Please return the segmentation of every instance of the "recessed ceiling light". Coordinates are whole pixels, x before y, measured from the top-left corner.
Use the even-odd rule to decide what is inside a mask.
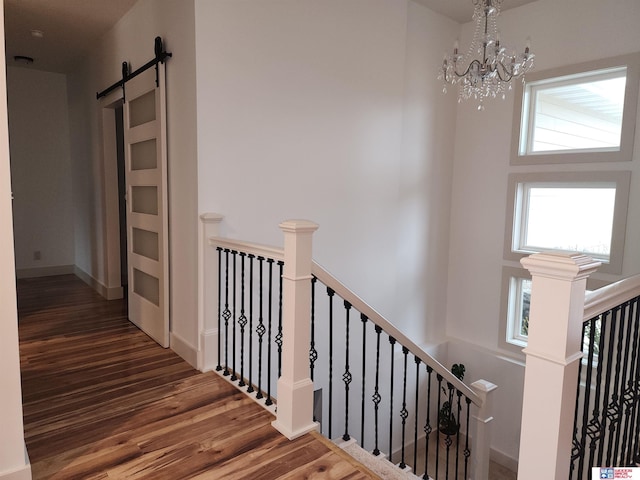
[[[31,35],[36,38],[43,38],[44,34],[41,30],[34,29],[32,30],[31,31]]]
[[[32,57],[20,55],[16,55],[12,58],[14,58],[14,62],[24,64],[31,64],[35,61]]]

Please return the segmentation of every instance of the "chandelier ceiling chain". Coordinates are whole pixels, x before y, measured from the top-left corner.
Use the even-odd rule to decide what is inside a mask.
[[[521,77],[524,82],[524,74],[533,67],[534,54],[530,52],[529,40],[522,54],[518,54],[514,51],[506,54],[506,48],[501,44],[497,24],[497,20],[503,0],[473,0],[474,10],[473,18],[476,22],[474,36],[466,55],[461,55],[458,50],[458,44],[456,40],[452,55],[445,54],[441,71],[437,77],[445,83],[443,91],[447,92],[446,84],[459,85],[458,102],[472,98],[479,101],[478,110],[485,109],[482,102],[486,98],[505,97],[506,91],[512,89],[512,79]]]

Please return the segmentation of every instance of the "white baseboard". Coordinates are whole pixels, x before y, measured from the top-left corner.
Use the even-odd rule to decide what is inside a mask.
[[[490,453],[490,459],[495,462],[507,468],[512,471],[517,472],[518,468],[518,460],[511,457],[500,451],[491,448]]]
[[[89,274],[77,266],[73,266],[73,270],[72,272],[107,300],[111,300],[123,298],[123,290],[122,286],[114,287],[107,287]]]
[[[31,467],[25,444],[24,453],[25,461],[25,465],[16,470],[13,470],[9,472],[0,472],[0,480],[32,480],[32,476]]]
[[[170,348],[181,357],[190,364],[193,368],[198,368],[198,353],[196,348],[177,334],[170,332]]]
[[[17,279],[42,277],[60,275],[70,274],[74,274],[74,265],[54,265],[56,266],[36,267],[26,268],[20,269],[16,269],[16,275]]]
[[[27,465],[17,470],[12,471],[4,473],[0,473],[0,480],[32,480],[31,466]]]
[[[218,336],[218,329],[213,329],[201,333],[200,342],[201,347],[198,364],[198,369],[204,372],[214,370],[217,364]]]

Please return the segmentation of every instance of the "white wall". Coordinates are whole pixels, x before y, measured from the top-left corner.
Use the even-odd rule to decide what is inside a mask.
[[[238,2],[200,0],[196,2],[196,30],[198,98],[198,183],[200,212],[212,211],[226,215],[221,227],[224,235],[267,244],[282,244],[278,223],[289,218],[306,218],[321,224],[314,238],[314,258],[395,323],[419,341],[425,341],[427,332],[444,335],[444,294],[446,271],[449,200],[455,103],[442,97],[430,67],[455,37],[457,25],[411,2],[390,0],[266,0]]]
[[[59,271],[49,267],[69,266],[74,264],[72,201],[72,192],[66,75],[22,68],[9,67],[7,71],[7,81],[12,179],[16,269],[26,274],[31,270],[43,274],[49,269],[54,272]],[[34,259],[34,251],[41,251],[41,260]]]
[[[0,366],[0,383],[2,390],[0,397],[0,479],[29,480],[31,476],[25,451],[22,414],[20,375],[14,259],[12,216],[8,129],[6,94],[6,83],[4,37],[4,11],[2,2],[0,1],[0,74]]]
[[[498,343],[499,327],[501,274],[506,213],[507,175],[513,172],[538,171],[542,168],[554,171],[572,171],[622,169],[632,171],[623,277],[640,272],[640,254],[637,247],[640,241],[640,155],[638,130],[633,161],[617,165],[601,164],[542,167],[510,167],[509,162],[513,112],[513,95],[502,101],[486,102],[486,111],[478,112],[472,101],[458,106],[452,199],[447,314],[447,333],[454,343],[449,346],[449,363],[465,359],[468,363],[469,379],[486,378],[498,384],[496,425],[494,447],[513,459],[517,458],[524,368],[511,360],[508,353],[500,350]],[[540,0],[525,6],[503,12],[499,19],[502,42],[522,49],[527,34],[531,36],[533,50],[536,55],[536,72],[554,67],[640,51],[640,37],[637,26],[640,21],[640,3],[635,0],[619,0],[603,1]],[[460,46],[465,50],[473,25],[465,24]]]
[[[106,212],[101,140],[102,133],[99,121],[101,114],[94,94],[121,78],[121,63],[127,60],[133,71],[154,57],[154,37],[162,36],[166,49],[174,55],[167,63],[167,102],[170,226],[170,269],[173,280],[171,287],[171,319],[172,345],[194,365],[197,343],[197,238],[196,145],[194,10],[193,2],[185,0],[141,0],[104,36],[92,54],[69,77],[70,121],[74,185],[76,264],[100,283],[106,284],[106,233],[103,229]]]

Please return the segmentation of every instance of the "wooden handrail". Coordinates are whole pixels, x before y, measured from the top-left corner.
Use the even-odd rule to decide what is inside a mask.
[[[376,325],[422,361],[429,366],[447,382],[467,397],[475,405],[481,408],[483,401],[474,391],[452,374],[450,370],[416,344],[391,323],[320,265],[314,261],[312,265],[312,274],[343,299],[350,303],[354,308],[364,315]],[[264,257],[276,260],[284,260],[284,249],[220,237],[209,237],[210,245]]]
[[[450,370],[444,366],[405,335],[396,327],[349,289],[321,266],[313,261],[312,270],[313,275],[324,284],[335,292],[340,297],[348,302],[357,310],[378,326],[386,333],[397,341],[401,346],[405,347],[414,355],[440,375],[468,398],[477,406],[481,407],[483,402],[481,398],[463,382],[453,375]]]
[[[635,275],[606,286],[592,292],[585,294],[583,321],[587,321],[635,297],[640,295],[640,275]]]

